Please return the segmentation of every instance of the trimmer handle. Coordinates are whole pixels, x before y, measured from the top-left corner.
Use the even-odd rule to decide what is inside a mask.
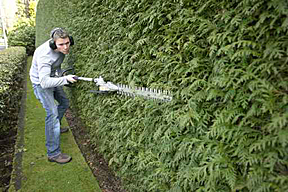
[[[65,73],[67,73],[71,71],[72,71],[72,74],[74,74],[74,68],[73,68],[69,67],[71,68],[65,69],[58,75],[61,77],[67,75],[69,75]]]

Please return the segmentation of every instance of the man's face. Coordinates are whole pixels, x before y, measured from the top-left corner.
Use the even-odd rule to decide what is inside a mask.
[[[63,39],[61,38],[59,38],[55,40],[55,43],[57,47],[56,51],[58,51],[64,54],[68,54],[69,53],[70,45],[70,41],[68,37]]]

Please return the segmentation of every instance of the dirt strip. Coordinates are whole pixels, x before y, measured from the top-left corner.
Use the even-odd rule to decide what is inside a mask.
[[[15,150],[13,166],[13,170],[12,174],[11,183],[10,185],[14,185],[15,190],[19,190],[21,189],[22,171],[22,158],[24,150],[24,134],[25,118],[25,114],[27,95],[27,74],[26,72],[24,78],[23,83],[23,90],[20,109],[18,117],[17,136],[17,138],[15,146]],[[27,65],[26,63],[25,70],[26,71],[27,71]]]
[[[70,109],[66,113],[66,119],[73,134],[77,144],[83,155],[86,161],[97,180],[102,191],[105,192],[126,192],[121,185],[121,183],[120,178],[117,177],[109,167],[103,156],[97,151],[97,148],[91,144],[89,136],[85,127],[81,122],[81,119],[76,116]]]

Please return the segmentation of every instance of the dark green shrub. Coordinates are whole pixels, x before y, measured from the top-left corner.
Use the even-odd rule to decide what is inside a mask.
[[[18,113],[22,94],[22,86],[24,78],[26,62],[27,56],[25,47],[11,47],[0,52],[0,123],[0,134],[3,134],[10,129],[15,128],[15,125],[17,122]]]
[[[56,26],[61,26],[71,31],[76,43],[72,52],[78,57],[74,65],[78,76],[98,77],[100,75],[111,82],[171,90],[174,98],[171,103],[159,104],[148,100],[123,98],[116,96],[99,96],[90,94],[86,91],[95,88],[92,84],[80,82],[72,92],[71,97],[81,116],[90,129],[91,137],[123,180],[129,191],[161,191],[165,192],[192,191],[211,191],[224,192],[231,191],[272,192],[288,190],[288,133],[287,129],[288,121],[288,38],[287,1],[239,0],[234,1],[220,0],[201,1],[175,0],[125,0],[93,1],[44,0],[39,2],[37,17],[37,43],[42,42],[47,39],[50,30]]]
[[[36,33],[35,26],[31,26],[24,23],[23,24],[18,26],[17,28],[13,30],[8,33],[8,45],[11,46],[22,46],[26,47],[27,54],[32,56],[35,50],[35,43]]]

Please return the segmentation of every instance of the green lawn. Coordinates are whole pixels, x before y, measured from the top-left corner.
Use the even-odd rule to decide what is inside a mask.
[[[22,165],[22,175],[23,173],[22,181],[21,192],[99,192],[101,191],[96,180],[87,164],[86,163],[76,143],[70,130],[68,133],[61,134],[61,146],[62,152],[66,153],[72,156],[73,160],[70,163],[62,165],[55,163],[48,162],[46,155],[45,140],[45,112],[40,103],[35,97],[33,91],[28,74],[27,87],[27,96],[24,135],[24,151]],[[28,58],[28,72],[31,64],[31,57]],[[64,118],[62,125],[68,125]],[[10,192],[15,191],[12,186],[9,191]]]

